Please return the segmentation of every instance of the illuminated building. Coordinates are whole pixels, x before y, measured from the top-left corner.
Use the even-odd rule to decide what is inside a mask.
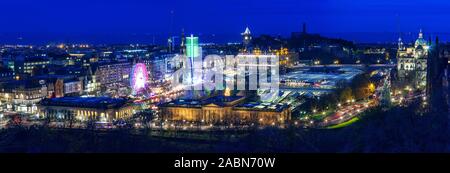
[[[147,50],[143,49],[125,49],[125,50],[118,52],[116,52],[116,59],[118,60],[122,58],[129,59],[144,57],[148,57],[150,55]]]
[[[251,32],[249,28],[247,26],[245,30],[243,33],[240,34],[242,35],[244,48],[247,50],[248,47],[251,42],[252,38]]]
[[[423,37],[422,31],[420,31],[419,36],[415,43],[413,47],[405,47],[401,39],[399,39],[397,55],[397,64],[398,74],[399,78],[404,79],[413,73],[415,77],[414,81],[409,81],[414,83],[418,88],[424,88],[426,85],[427,77],[426,79],[427,73],[427,59],[429,55],[430,49],[430,44]]]
[[[54,95],[56,98],[63,97],[64,97],[64,80],[62,79],[57,79],[54,86]]]
[[[275,55],[279,56],[280,73],[284,74],[285,73],[286,73],[288,67],[290,67],[294,64],[291,62],[298,62],[298,53],[292,52],[290,52],[288,48],[281,47],[280,49],[270,50],[270,52],[275,54]]]
[[[142,63],[139,63],[134,65],[131,75],[132,75],[130,82],[131,82],[130,84],[133,90],[133,94],[136,94],[141,92],[145,90],[147,85],[148,78],[148,74],[146,66]]]
[[[99,84],[96,79],[96,76],[92,74],[92,71],[90,66],[86,68],[86,74],[83,79],[83,82],[84,94],[90,95],[94,95],[94,96],[98,94]]]
[[[253,123],[263,125],[282,124],[291,119],[291,112],[288,105],[282,104],[258,103],[245,103],[245,97],[239,96],[217,96],[201,100],[178,100],[167,103],[160,106],[162,118],[163,120],[174,121],[178,121],[201,122],[209,124],[211,123],[238,124],[249,124]]]
[[[184,29],[182,29],[181,37],[180,50],[180,54],[185,54],[186,44],[185,45],[186,41],[185,35],[184,30]]]
[[[168,47],[168,52],[171,53],[173,51],[174,47],[174,37],[169,37],[167,41]]]
[[[340,84],[348,84],[358,75],[363,74],[363,71],[356,68],[341,68],[334,70],[325,71],[323,67],[322,71],[316,70],[298,70],[290,72],[280,76],[280,89],[283,90],[307,92],[311,92],[315,94],[324,93],[329,93],[334,91],[332,90],[338,89]]]
[[[64,83],[64,95],[67,96],[78,96],[82,94],[83,90],[83,81],[81,80],[75,79],[71,79],[73,80],[65,80]]]
[[[263,89],[262,86],[267,87],[273,87],[272,83],[278,85],[279,77],[279,68],[278,64],[279,62],[279,58],[277,55],[269,54],[265,54],[261,55],[257,54],[239,54],[233,59],[225,59],[225,63],[227,68],[224,71],[224,79],[228,86],[231,91],[228,93],[236,93],[236,90],[241,95],[245,95],[251,100],[258,100],[258,97],[256,93],[257,89]],[[265,79],[260,77],[265,76]]]
[[[302,32],[303,34],[307,34],[307,27],[306,23],[303,23],[303,28]]]
[[[194,37],[192,34],[190,37],[186,37],[186,57],[189,58],[190,68],[190,74],[187,76],[191,76],[190,78],[190,82],[192,82],[195,80],[194,77],[194,71],[197,70],[202,70],[200,69],[195,69],[194,64],[194,59],[199,58],[199,57],[202,58],[201,56],[202,50],[200,46],[199,47],[198,39],[199,41],[198,37]]]
[[[130,74],[132,67],[131,63],[129,62],[117,62],[115,63],[110,63],[96,64],[92,66],[93,73],[95,76],[96,81],[101,88],[107,88],[108,86],[112,86],[116,84],[124,84],[128,85],[129,83]]]
[[[165,79],[169,78],[171,74],[175,71],[177,66],[181,66],[180,63],[178,59],[174,58],[175,56],[176,58],[177,54],[162,54],[154,56],[142,60],[145,65],[146,65],[149,77],[149,82],[152,83],[157,83],[161,82]]]
[[[259,76],[261,74],[266,73],[269,77],[273,75],[278,75],[279,73],[278,64],[279,66],[279,56],[275,55],[267,54],[238,54],[236,57],[239,61],[236,62],[236,70],[239,70],[242,66],[245,70],[246,68],[245,73],[247,75],[255,75]],[[250,73],[250,69],[252,69],[254,68],[258,69],[256,74],[254,74]],[[247,61],[242,61],[242,60],[246,60]],[[265,61],[267,62],[262,62]]]
[[[199,52],[199,48],[198,37],[194,37],[192,34],[191,36],[186,38],[186,56],[190,58],[197,57],[200,55]]]
[[[14,71],[9,68],[1,67],[0,68],[0,81],[6,81],[14,79],[15,74]]]
[[[54,97],[75,96],[79,96],[83,94],[84,92],[84,77],[78,77],[74,75],[42,75],[44,76],[39,76],[33,77],[34,80],[38,80],[36,82],[47,86],[47,97]]]
[[[23,80],[19,81],[14,81],[3,83],[1,84],[0,97],[0,106],[5,110],[20,112],[27,113],[35,113],[37,109],[36,108],[36,104],[44,98],[47,97],[47,84],[44,82],[32,80]]]
[[[46,68],[50,63],[50,61],[48,57],[31,57],[17,56],[14,63],[15,72],[20,74],[24,73],[31,74],[35,68]]]
[[[72,119],[82,121],[92,120],[99,121],[105,121],[110,122],[114,120],[121,119],[125,119],[130,118],[133,114],[133,107],[127,100],[123,99],[119,99],[103,97],[63,97],[59,98],[43,99],[38,105],[38,115],[42,118],[58,119],[63,120],[68,120]]]

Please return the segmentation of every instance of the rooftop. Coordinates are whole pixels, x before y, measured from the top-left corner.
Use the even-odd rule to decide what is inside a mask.
[[[264,103],[256,102],[248,102],[246,103],[240,104],[233,108],[236,109],[255,110],[273,111],[280,112],[290,107],[286,104],[278,103],[270,103],[262,102]]]
[[[10,90],[30,89],[35,88],[40,88],[42,87],[42,83],[41,85],[38,80],[29,79],[27,80],[11,80],[0,83],[0,87],[1,89]]]
[[[55,98],[45,99],[40,102],[40,105],[47,106],[60,106],[71,107],[92,108],[106,109],[113,108],[119,108],[124,106],[128,103],[126,99],[119,98],[99,97],[62,97],[60,98]]]
[[[229,105],[233,102],[240,100],[244,98],[243,96],[215,96],[205,99],[201,100],[185,99],[180,99],[176,100],[166,103],[162,104],[162,106],[171,107],[189,107],[200,108],[204,105],[213,104],[215,104],[219,106],[224,106]]]
[[[340,68],[331,72],[312,71],[308,70],[302,70],[291,72],[285,75],[281,76],[282,81],[283,80],[292,80],[310,82],[312,83],[317,82],[324,80],[331,81],[335,82],[341,80],[345,80],[349,81],[359,74],[363,73],[362,72],[361,70],[354,68],[350,68],[346,67],[348,68]]]

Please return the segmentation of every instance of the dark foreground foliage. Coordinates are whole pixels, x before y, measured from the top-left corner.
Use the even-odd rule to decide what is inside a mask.
[[[103,132],[84,130],[59,130],[37,127],[26,129],[19,127],[0,131],[0,152],[25,152],[29,153],[52,152],[67,152],[71,153],[78,152],[86,153],[97,152],[124,152],[143,153],[168,152],[172,153],[185,152],[308,152],[390,152],[450,152],[449,144],[448,117],[446,112],[429,113],[421,115],[416,112],[414,107],[400,107],[384,111],[377,109],[371,111],[362,116],[360,121],[350,126],[340,129],[327,130],[290,128],[281,130],[273,128],[252,131],[245,134],[234,132],[215,134],[214,140],[209,140],[213,134],[207,134],[213,132],[200,132],[201,139],[158,137],[148,135],[146,131],[135,132],[127,130],[120,130],[112,132]]]

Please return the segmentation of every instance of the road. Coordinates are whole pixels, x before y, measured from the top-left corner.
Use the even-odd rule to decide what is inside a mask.
[[[318,123],[319,128],[320,127],[325,127],[342,123],[348,121],[357,116],[368,109],[377,105],[377,101],[373,100],[368,100],[370,101],[365,101],[353,103],[349,104],[351,105],[342,106],[333,114],[325,118],[324,119],[323,121]]]

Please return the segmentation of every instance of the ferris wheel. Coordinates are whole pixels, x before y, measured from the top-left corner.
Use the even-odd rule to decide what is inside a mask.
[[[147,69],[145,64],[141,63],[138,63],[133,66],[133,68],[131,78],[131,85],[130,83],[133,93],[134,94],[136,94],[145,91],[147,84],[148,78],[148,74]]]

